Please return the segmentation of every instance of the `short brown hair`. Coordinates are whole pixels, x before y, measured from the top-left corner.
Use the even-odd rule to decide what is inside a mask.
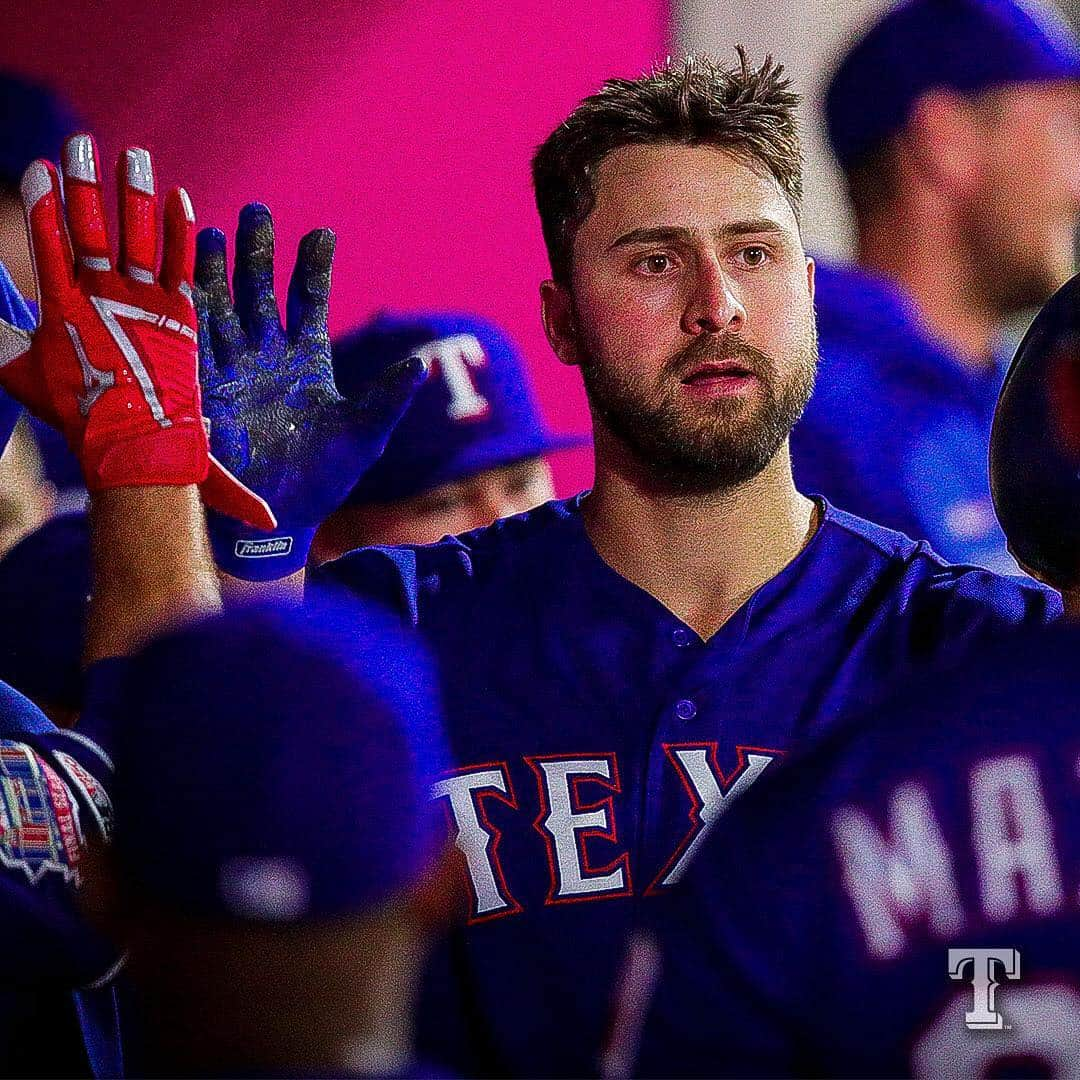
[[[533,181],[541,224],[554,279],[569,282],[573,241],[577,232],[595,204],[594,180],[597,167],[605,156],[621,146],[666,143],[716,146],[764,166],[779,184],[799,221],[801,214],[802,186],[802,154],[794,111],[800,100],[781,66],[767,56],[759,69],[750,69],[744,48],[737,47],[739,66],[728,69],[710,58],[697,56],[673,62],[637,79],[608,79],[599,92],[583,100],[538,149],[532,163]]]

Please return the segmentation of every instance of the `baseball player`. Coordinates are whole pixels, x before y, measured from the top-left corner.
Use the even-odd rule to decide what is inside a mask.
[[[433,374],[413,401],[376,464],[366,472],[341,508],[333,512],[319,529],[313,547],[313,561],[321,563],[361,546],[375,544],[428,543],[482,526],[542,504],[556,495],[545,455],[585,444],[587,440],[547,432],[531,393],[524,357],[503,331],[487,320],[455,313],[401,316],[384,313],[334,344],[335,384],[349,397],[356,388],[357,375],[366,378],[372,369],[399,361],[412,353],[428,358]]]
[[[442,956],[421,1013],[423,1043],[466,1072],[578,1075],[596,1070],[625,939],[655,900],[676,884],[725,806],[774,769],[793,746],[824,736],[839,716],[932,661],[957,661],[1009,627],[1047,623],[1061,612],[1058,594],[1036,583],[946,564],[927,547],[795,490],[787,439],[812,391],[815,368],[814,269],[800,242],[801,176],[794,94],[777,64],[753,67],[742,53],[733,69],[700,59],[677,63],[635,80],[614,80],[578,106],[541,146],[533,165],[538,207],[553,271],[540,290],[545,324],[555,355],[582,370],[593,416],[597,482],[591,491],[431,546],[362,549],[321,568],[315,578],[391,604],[418,628],[442,665],[453,770],[432,788],[467,864],[471,924]],[[223,236],[201,234],[196,276],[203,340],[215,352],[210,364],[242,371],[291,340],[270,293],[272,249],[267,214],[258,245],[247,242],[244,217],[237,243],[237,271],[246,277],[255,259],[262,292],[229,297]],[[247,440],[217,443],[223,461],[275,506],[280,547],[296,549],[326,478],[342,476],[330,442],[322,460],[270,437],[274,452],[260,457],[261,414],[223,386],[207,399]],[[257,534],[232,525],[224,549],[225,593],[299,595],[304,564],[228,557]],[[311,372],[329,372],[328,343],[315,331],[291,348],[309,353]],[[276,374],[286,423],[303,423],[302,409],[289,413],[296,362]],[[270,493],[298,474],[308,479],[275,502]],[[276,463],[274,473],[247,469],[245,455]]]
[[[818,265],[816,296],[822,362],[818,387],[791,442],[796,480],[806,490],[824,490],[839,506],[929,542],[946,559],[1016,573],[991,503],[986,471],[990,422],[1007,363],[1002,327],[1044,301],[1071,275],[1075,234],[1080,217],[1080,49],[1068,29],[1039,4],[1006,0],[906,0],[889,8],[851,44],[828,82],[824,109],[829,138],[849,189],[856,223],[857,265]]]
[[[662,929],[659,986],[647,1016],[637,1072],[656,1076],[912,1076],[936,1079],[1004,1075],[1075,1077],[1080,1069],[1080,913],[1077,906],[1077,788],[1080,627],[1017,634],[947,676],[902,689],[877,716],[851,721],[754,788],[725,821],[675,892],[653,913]],[[637,1002],[627,1008],[627,1030],[632,1031]],[[643,968],[636,985],[649,985]]]
[[[20,404],[61,431],[78,460],[91,497],[90,517],[93,587],[84,651],[95,684],[105,695],[113,664],[161,630],[213,610],[219,603],[217,580],[206,539],[201,496],[218,509],[268,529],[276,523],[266,504],[211,457],[199,404],[196,322],[191,297],[195,229],[191,203],[181,188],[169,192],[164,201],[164,242],[159,260],[156,189],[151,160],[144,150],[130,149],[120,158],[120,258],[108,243],[97,151],[86,135],[69,139],[62,154],[63,186],[55,166],[40,160],[28,167],[21,186],[37,277],[39,319],[33,321],[5,272],[0,278],[8,318],[0,320],[0,386]],[[72,907],[83,845],[104,839],[110,821],[107,715],[90,710],[75,733],[58,732],[37,710],[5,688],[0,749],[0,858],[4,896],[9,899],[7,993],[18,995],[20,982],[94,986],[75,998],[90,1066],[97,1075],[118,1075],[121,1070],[114,999],[108,983],[113,956],[75,918]],[[54,1046],[50,1038],[28,1072],[71,1067],[45,1060]],[[4,1047],[19,1068],[14,1039],[26,1031],[8,1031]],[[10,1009],[4,1020],[18,1023],[18,1011]]]
[[[126,1042],[126,1069],[131,1075],[433,1076],[413,1059],[412,1012],[430,937],[449,913],[455,876],[447,873],[445,828],[427,789],[443,768],[439,704],[430,662],[398,621],[374,608],[335,604],[301,612],[244,609],[160,638],[130,661],[112,707],[121,726],[114,737],[116,833],[110,854],[112,888],[98,890],[101,916],[127,950],[135,1038]]]

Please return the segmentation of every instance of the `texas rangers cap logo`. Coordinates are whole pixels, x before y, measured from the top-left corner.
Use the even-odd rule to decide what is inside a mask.
[[[478,369],[486,365],[487,359],[482,345],[474,334],[463,333],[435,340],[417,349],[411,355],[419,357],[427,366],[437,368],[450,395],[447,417],[453,421],[474,420],[484,417],[490,410],[490,403],[479,391],[470,373],[470,368]]]

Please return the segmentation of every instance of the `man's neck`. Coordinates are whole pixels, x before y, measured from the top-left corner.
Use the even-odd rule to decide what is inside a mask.
[[[981,295],[971,262],[959,237],[954,235],[956,224],[945,216],[897,208],[895,214],[871,224],[862,230],[859,240],[859,263],[865,268],[894,280],[914,303],[932,337],[941,342],[966,366],[981,371],[993,362],[993,347],[1001,328],[1001,316]]]
[[[617,572],[647,592],[705,639],[711,637],[746,601],[755,590],[780,572],[802,550],[816,527],[816,506],[794,489],[787,444],[761,474],[737,489],[707,495],[681,496],[667,493],[622,461],[611,460],[598,441],[596,484],[583,505],[584,526],[599,555]]]

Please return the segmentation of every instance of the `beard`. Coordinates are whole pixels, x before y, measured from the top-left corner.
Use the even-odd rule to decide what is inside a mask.
[[[668,360],[655,381],[623,371],[617,363],[601,361],[595,350],[581,349],[584,383],[593,414],[631,453],[636,461],[654,481],[673,493],[693,496],[731,491],[759,474],[776,455],[805,409],[813,390],[818,360],[816,328],[811,317],[806,332],[793,353],[790,373],[783,377],[775,360],[731,333],[703,334]],[[691,401],[682,389],[682,379],[695,368],[708,361],[734,360],[756,377],[757,385],[750,395],[724,396],[705,401]],[[588,344],[579,334],[579,343]]]

